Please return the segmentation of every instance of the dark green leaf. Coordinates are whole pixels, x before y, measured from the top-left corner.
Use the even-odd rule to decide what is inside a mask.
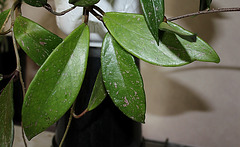
[[[23,126],[28,139],[30,139],[36,135],[43,131],[59,119],[70,108],[72,104],[75,100],[81,87],[85,74],[87,63],[89,47],[89,28],[84,24],[82,24],[69,35],[52,53],[46,61],[41,67],[34,78],[29,87],[25,97],[22,112],[22,116]]]
[[[31,58],[39,65],[42,65],[43,63],[57,45],[62,42],[61,38],[45,29],[36,23],[24,17],[20,16],[15,20],[14,29],[14,33],[17,41],[22,48],[28,55]]]
[[[210,46],[199,37],[197,36],[195,42],[190,41],[179,35],[167,32],[166,31],[163,35],[161,40],[163,44],[164,44],[170,49],[177,55],[182,59],[192,61],[198,60],[196,61],[215,62],[217,63],[221,61],[220,60],[218,56],[211,46]],[[172,28],[181,32],[185,32],[190,34],[191,32],[184,30],[183,28],[176,24],[171,22],[168,22],[168,23]]]
[[[20,16],[16,18],[13,31],[14,31],[15,37],[18,43],[21,47],[31,59],[39,65],[42,65],[47,58],[56,47],[62,42],[62,39],[56,35],[45,29],[36,23],[24,17]]]
[[[13,83],[11,80],[2,92],[0,96],[0,133],[0,146],[3,147],[11,147],[13,142],[14,131],[13,124],[13,116],[14,112],[13,105]]]
[[[99,2],[101,0],[69,0],[69,3],[74,4],[76,6],[78,6],[85,7],[93,5]]]
[[[163,22],[159,25],[159,29],[163,31],[165,31],[176,34],[183,37],[187,39],[188,38],[189,40],[196,41],[196,34],[194,34],[179,27],[174,27],[174,28],[169,25],[168,23],[164,22]]]
[[[202,61],[202,57],[210,59],[203,61],[214,62],[218,62],[219,58],[213,49],[208,45],[201,40],[196,44],[201,43],[201,47],[203,45],[205,49],[201,50],[198,49],[196,50],[201,52],[195,52],[196,48],[190,48],[188,52],[183,48],[179,48],[175,51],[164,44],[160,41],[159,45],[158,45],[148,29],[148,28],[144,20],[143,16],[135,14],[120,13],[113,12],[109,13],[106,13],[103,19],[108,29],[121,46],[126,50],[137,57],[143,60],[152,64],[166,66],[178,66],[187,64],[195,60],[198,60]],[[200,59],[194,57],[198,56],[195,53],[202,56]],[[174,29],[182,29],[180,26]],[[188,56],[193,56],[194,60],[193,60]],[[171,27],[175,27],[172,24]],[[182,56],[187,58],[181,58]],[[169,40],[172,41],[174,40]]]
[[[7,10],[6,10],[0,13],[0,30],[2,30],[3,26],[7,19],[10,14],[10,9],[9,9]]]
[[[145,120],[146,103],[145,99],[145,95],[143,87],[143,82],[140,74],[135,62],[134,58],[120,46],[110,34],[107,34],[103,42],[101,57],[102,71],[104,84],[108,93],[116,106],[127,116],[132,119],[139,122],[144,122]]]
[[[140,0],[141,5],[142,7],[143,13],[149,29],[150,31],[154,37],[158,45],[159,41],[159,30],[158,30],[160,23],[164,21],[164,0]]]
[[[24,2],[32,6],[39,7],[41,7],[45,5],[46,3],[47,5],[47,0],[24,0]]]
[[[210,6],[212,2],[212,0],[200,0],[200,5],[199,10],[202,11],[203,10],[210,9]]]
[[[100,105],[105,98],[107,94],[106,91],[105,87],[103,82],[102,73],[101,69],[100,69],[94,85],[94,86],[90,99],[87,110],[90,111],[94,109],[99,105]]]

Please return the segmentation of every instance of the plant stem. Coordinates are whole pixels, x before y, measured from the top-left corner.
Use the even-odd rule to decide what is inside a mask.
[[[234,8],[221,8],[209,10],[200,11],[193,13],[183,15],[175,17],[169,18],[166,20],[171,21],[172,21],[185,18],[193,16],[196,16],[200,15],[214,13],[225,12],[229,12],[240,11],[240,8],[238,7]]]
[[[73,117],[77,119],[78,119],[84,115],[88,112],[88,109],[85,109],[82,113],[78,115],[77,114],[76,115],[74,111],[73,116]]]
[[[25,97],[25,87],[22,75],[21,68],[20,58],[19,56],[17,43],[15,37],[13,30],[12,33],[12,37],[15,54],[16,60],[16,71],[18,72],[20,81],[21,84],[23,97]],[[15,14],[14,16],[15,10],[16,8],[21,5],[21,0],[16,0],[13,5],[11,9],[11,26],[13,26],[15,19]],[[24,143],[25,147],[27,147],[26,138],[25,140],[23,125],[22,127],[22,123],[21,122],[22,130],[22,136]]]
[[[51,5],[47,4],[43,6],[45,7],[44,8],[46,9],[51,13],[55,15],[60,16],[64,15],[69,12],[76,8],[76,6],[74,6],[68,9],[61,12],[57,12],[52,9]]]
[[[74,112],[75,102],[71,108],[69,119],[67,126],[61,141],[59,145],[59,147],[62,147],[63,144],[69,130],[73,115]]]

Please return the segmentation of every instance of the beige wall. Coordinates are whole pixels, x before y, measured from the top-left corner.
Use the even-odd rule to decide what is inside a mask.
[[[166,68],[153,66],[146,63],[141,64],[147,98],[147,116],[146,123],[143,127],[143,133],[146,138],[157,140],[164,140],[168,137],[172,143],[174,142],[202,147],[239,147],[240,145],[240,92],[239,88],[240,82],[240,49],[239,45],[240,37],[240,12],[236,13],[224,13],[205,16],[200,16],[181,20],[176,22],[196,33],[210,44],[217,52],[221,59],[220,64],[196,62],[186,66],[177,68]],[[166,16],[170,17],[196,11],[199,0],[166,0]],[[213,2],[213,8],[223,7],[240,6],[239,0],[219,0]]]
[[[143,134],[146,139],[159,140],[163,141],[168,138],[173,142],[201,147],[239,147],[240,129],[240,92],[239,88],[240,82],[240,57],[239,59],[240,51],[239,43],[240,39],[240,12],[238,13],[231,13],[217,14],[205,16],[200,16],[181,20],[177,22],[196,33],[201,37],[212,45],[220,56],[221,60],[220,64],[196,62],[183,67],[173,68],[166,68],[154,66],[143,62],[141,64],[142,74],[144,79],[147,98],[147,114],[146,123],[143,127]],[[28,6],[24,6],[23,14],[29,18],[33,19],[52,31],[63,37],[65,36],[57,29],[56,25],[51,25],[55,23],[55,17],[42,8],[35,8]],[[170,17],[191,12],[195,12],[198,8],[199,0],[166,0],[166,15]],[[219,0],[213,2],[213,8],[224,7],[239,6],[239,0]]]

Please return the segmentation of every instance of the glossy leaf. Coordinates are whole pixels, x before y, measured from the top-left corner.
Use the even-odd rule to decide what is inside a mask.
[[[14,113],[13,104],[13,83],[11,80],[6,87],[5,87],[0,96],[0,133],[0,146],[3,147],[11,147],[13,142],[14,131],[13,124],[13,117]]]
[[[100,69],[96,79],[92,93],[90,99],[87,110],[90,111],[94,109],[98,106],[100,105],[107,95],[107,94],[103,81],[102,73],[101,69]]]
[[[143,82],[140,74],[135,62],[134,58],[120,46],[110,34],[107,34],[103,42],[101,57],[102,71],[104,84],[108,93],[116,106],[127,116],[132,119],[139,122],[144,122],[145,120],[146,103],[145,99],[145,95],[143,87]]]
[[[197,41],[190,41],[179,35],[167,32],[166,31],[163,35],[161,40],[163,44],[165,44],[168,48],[182,59],[192,61],[198,60],[197,61],[213,62],[217,63],[221,61],[220,60],[218,56],[211,46],[210,46],[199,37],[197,35],[196,40]],[[181,32],[181,31],[184,32],[191,34],[189,33],[192,33],[184,29],[175,23],[169,22],[168,23],[172,28]],[[194,35],[193,32],[192,35]]]
[[[10,14],[10,9],[6,10],[0,13],[0,30],[2,30],[3,26]]]
[[[197,48],[191,48],[191,50],[187,52],[184,48],[179,48],[173,51],[173,49],[168,47],[160,41],[158,45],[148,29],[148,28],[144,20],[143,16],[135,14],[119,13],[114,12],[110,12],[105,14],[103,18],[105,24],[113,36],[122,47],[129,52],[135,56],[147,62],[155,65],[170,66],[179,66],[187,64],[191,62],[195,60],[199,60],[202,61],[202,57],[199,59],[194,57],[198,57],[193,53],[203,56],[209,60],[203,60],[210,62],[218,62],[219,58],[215,52],[211,47],[205,43],[203,43],[205,50],[197,50],[201,52],[194,52]],[[192,59],[188,56],[193,56],[193,60]],[[179,58],[183,56],[187,58]],[[179,26],[178,29],[182,29]],[[204,41],[200,41],[200,43]]]
[[[69,3],[74,4],[76,6],[78,6],[85,7],[93,5],[99,2],[101,0],[69,0]]]
[[[89,48],[89,30],[87,25],[82,24],[69,35],[52,53],[46,61],[41,67],[32,81],[29,87],[25,97],[22,112],[22,116],[23,126],[28,139],[30,139],[36,135],[43,131],[59,119],[70,108],[72,104],[75,100],[81,87],[85,74],[87,63]]]
[[[203,10],[210,9],[210,6],[212,2],[212,0],[200,0],[200,5],[199,10],[202,11]]]
[[[174,27],[174,28],[170,26],[167,22],[163,22],[159,25],[159,29],[163,31],[165,31],[176,34],[180,36],[185,37],[185,39],[190,39],[188,40],[196,41],[196,34],[194,34],[179,27]]]
[[[45,5],[46,3],[47,5],[47,0],[23,0],[24,2],[32,6],[39,7],[41,7]]]
[[[143,13],[149,29],[152,34],[154,37],[158,45],[159,41],[159,31],[158,29],[161,22],[163,22],[164,18],[164,0],[140,0],[141,5],[142,7]]]
[[[21,47],[32,60],[39,65],[42,65],[47,58],[51,53],[62,41],[62,39],[56,35],[45,29],[38,24],[24,17],[20,16],[16,18],[14,25],[14,29],[13,29],[15,37],[18,43]]]

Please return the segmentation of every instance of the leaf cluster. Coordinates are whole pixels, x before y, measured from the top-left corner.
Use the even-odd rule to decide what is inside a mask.
[[[106,35],[103,41],[101,51],[101,68],[99,71],[86,112],[94,109],[103,102],[105,98],[108,94],[115,105],[127,116],[135,121],[145,123],[146,103],[143,81],[135,60],[137,58],[154,65],[173,67],[185,65],[197,61],[212,62],[219,63],[219,58],[215,51],[205,42],[195,34],[188,31],[176,24],[167,20],[164,13],[164,0],[140,0],[144,15],[113,12],[104,12],[95,5],[100,0],[69,0],[69,3],[85,8],[84,17],[89,18],[89,12],[103,22],[109,32]],[[14,20],[13,33],[18,44],[33,61],[40,66],[40,68],[31,83],[26,93],[22,110],[22,118],[24,130],[29,140],[43,131],[61,118],[74,103],[81,88],[84,79],[88,61],[90,31],[87,23],[87,19],[68,36],[64,39],[62,39],[31,20],[19,15]],[[12,111],[11,95],[11,82],[1,94],[1,109],[5,108]],[[1,131],[9,130],[13,127],[6,125],[6,122],[12,122],[11,118],[5,116],[12,116],[12,112],[8,110],[9,115],[7,113],[1,114],[1,125],[6,130],[0,130]],[[32,6],[39,7],[43,7],[47,5],[47,0],[24,0],[24,2]],[[10,10],[0,13],[0,28],[4,25]],[[201,9],[209,8],[211,2],[201,0]],[[12,134],[7,134],[1,138],[8,138],[8,141],[3,140],[5,143],[10,142]]]

